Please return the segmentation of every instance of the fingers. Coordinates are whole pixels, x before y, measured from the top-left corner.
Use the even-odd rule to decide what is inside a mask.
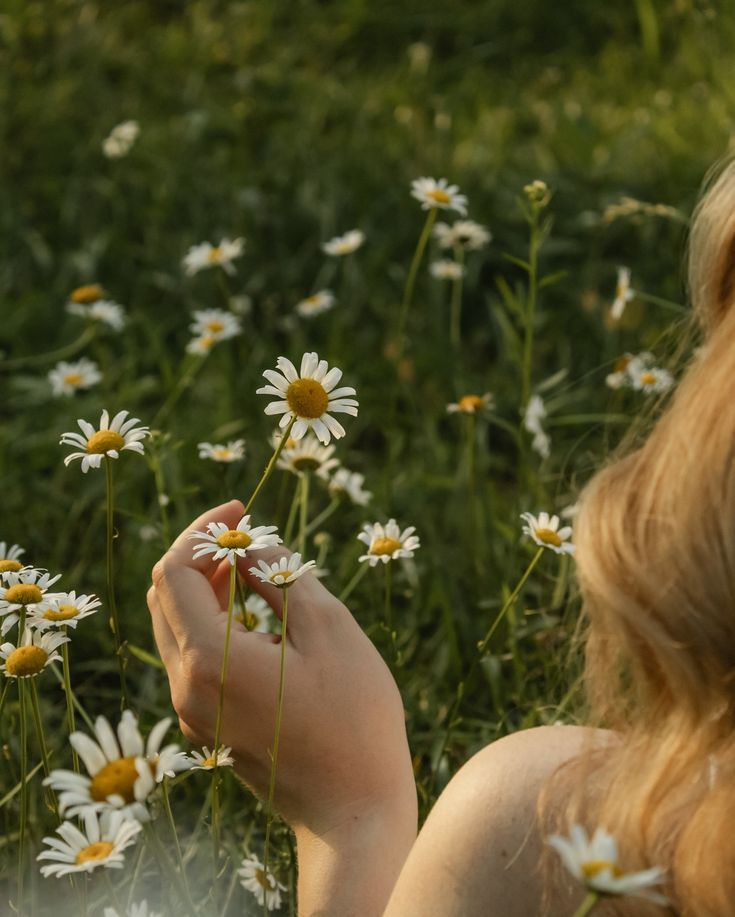
[[[180,654],[178,645],[162,611],[155,589],[151,587],[148,592],[147,599],[151,617],[155,641],[162,661],[171,678],[178,672]]]

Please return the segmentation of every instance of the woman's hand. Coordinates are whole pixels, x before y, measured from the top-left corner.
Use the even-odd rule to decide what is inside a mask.
[[[371,832],[400,818],[399,833],[413,839],[416,820],[416,796],[401,699],[389,669],[349,612],[312,574],[306,574],[289,587],[285,690],[275,795],[276,810],[296,829],[314,838],[353,836],[356,824],[371,824]],[[225,633],[230,563],[213,563],[208,555],[195,561],[189,532],[217,520],[234,528],[244,512],[240,501],[232,501],[202,514],[176,541],[153,569],[153,585],[147,594],[156,641],[169,678],[173,704],[185,736],[196,744],[213,743]],[[281,640],[275,635],[250,632],[234,620],[226,684],[221,742],[232,747],[236,772],[262,798],[267,792],[273,743]],[[283,602],[283,591],[254,578],[248,571],[260,559],[272,562],[289,551],[272,547],[238,560],[238,569],[250,587],[265,598],[280,618]]]

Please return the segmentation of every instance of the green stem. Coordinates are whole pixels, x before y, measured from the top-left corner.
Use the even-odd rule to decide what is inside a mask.
[[[342,602],[346,602],[354,589],[364,576],[367,571],[369,564],[365,562],[359,564],[357,570],[347,585],[342,591],[339,596],[339,600]]]
[[[283,432],[280,441],[271,458],[260,480],[253,493],[246,504],[243,515],[247,515],[256,499],[265,485],[271,474],[276,464],[277,459],[287,442],[291,431],[297,419],[294,415]]]
[[[233,613],[237,582],[237,568],[234,562],[231,566],[229,589],[226,630],[220,677],[218,704],[213,749],[214,765],[212,769],[212,825],[214,878],[216,883],[219,858],[220,839],[219,782],[219,775],[218,756],[220,741],[224,702],[225,685],[227,672]]]
[[[302,561],[305,557],[306,547],[309,496],[310,471],[301,472],[302,479],[300,505],[299,550],[300,555],[301,553]]]
[[[45,738],[36,682],[36,677],[31,677],[31,703],[34,722],[42,758],[44,774],[47,778],[50,773],[49,759],[48,750]],[[49,790],[53,810],[60,824],[61,822],[58,810],[58,805],[53,790]]]
[[[0,361],[0,370],[6,370],[10,371],[24,367],[36,366],[53,361],[62,360],[71,356],[84,348],[94,338],[96,331],[96,325],[89,325],[75,341],[56,350],[42,354],[19,358],[7,361]]]
[[[189,906],[192,910],[197,911],[192,897],[184,864],[181,847],[170,802],[168,786],[169,780],[167,777],[162,782],[162,795],[165,813],[173,836],[179,869],[182,880],[183,889]]]
[[[0,722],[2,722],[2,714],[10,685],[12,681],[6,677],[0,696]]]
[[[172,389],[164,403],[155,415],[150,425],[151,429],[160,429],[163,423],[168,417],[184,392],[192,383],[196,375],[204,364],[207,355],[203,356],[195,356],[191,358],[188,365],[184,368],[178,381]]]
[[[385,623],[390,634],[392,634],[393,628],[393,621],[391,595],[392,571],[392,562],[389,561],[385,566],[385,584],[384,607],[384,613]]]
[[[581,904],[575,911],[573,917],[586,917],[586,915],[590,914],[600,898],[595,891],[589,891],[583,902]]]
[[[21,782],[20,799],[20,818],[17,883],[18,893],[17,909],[20,916],[24,913],[24,866],[26,825],[28,813],[28,790],[25,775],[28,770],[28,754],[25,687],[24,679],[18,678],[20,728]]]
[[[530,394],[534,315],[536,306],[538,285],[537,280],[538,258],[538,211],[534,208],[531,215],[528,269],[528,294],[526,307],[522,370],[521,409],[525,411]]]
[[[155,448],[151,450],[150,459],[150,464],[153,471],[161,524],[161,530],[163,537],[164,546],[168,547],[172,541],[170,528],[170,524],[166,499],[165,483],[160,455]]]
[[[403,349],[403,338],[409,309],[412,302],[417,275],[430,234],[437,215],[437,208],[431,208],[429,212],[415,250],[404,290],[398,326],[398,347],[400,356]]]
[[[113,485],[112,460],[105,455],[106,486],[107,494],[107,528],[106,532],[107,548],[106,564],[107,594],[110,613],[109,624],[115,640],[116,654],[119,670],[121,689],[121,710],[129,709],[129,700],[126,681],[124,650],[121,640],[118,613],[115,599],[114,582],[113,541],[114,536],[113,521]]]
[[[291,541],[297,513],[300,505],[300,498],[302,483],[300,474],[296,479],[296,485],[289,510],[287,521],[284,533],[284,544],[289,545]]]
[[[452,282],[452,289],[450,309],[450,340],[453,347],[458,348],[461,343],[461,311],[464,270],[462,274]],[[465,253],[464,248],[461,244],[455,247],[455,261],[464,269]]]
[[[486,650],[487,646],[495,631],[505,616],[508,610],[515,601],[530,575],[540,559],[545,549],[543,547],[539,547],[535,555],[513,591],[503,606],[490,627],[483,640],[479,641],[477,645],[479,657],[483,656]]]
[[[314,531],[334,513],[339,506],[341,501],[337,498],[334,498],[328,506],[309,523],[306,528],[306,535],[308,536]]]
[[[230,310],[231,293],[226,277],[226,273],[222,267],[218,266],[215,270],[216,271],[217,283],[222,293],[224,300],[226,309]]]
[[[76,731],[76,723],[74,710],[73,695],[71,685],[69,654],[68,648],[70,643],[65,643],[61,645],[62,657],[62,663],[64,682],[64,690],[66,706],[66,712],[67,726],[69,735]],[[72,746],[72,752],[73,768],[76,774],[80,773],[79,757],[76,751]],[[67,628],[65,625],[63,631],[65,636],[67,633]]]
[[[84,709],[69,685],[68,690],[69,690],[73,706],[79,714],[90,731],[94,733],[94,724],[91,718]],[[66,692],[67,686],[64,680],[64,676],[59,672],[55,665],[51,665],[50,667],[59,683]]]
[[[269,849],[273,812],[278,752],[285,685],[285,654],[287,638],[288,596],[288,587],[283,590],[283,600],[279,683],[277,699],[276,716],[268,796],[266,814],[266,832],[265,836],[263,870],[268,883],[268,874]],[[268,897],[264,895],[264,907]]]

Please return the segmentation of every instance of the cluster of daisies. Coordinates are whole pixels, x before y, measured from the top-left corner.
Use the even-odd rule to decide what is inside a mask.
[[[607,386],[613,389],[629,389],[652,393],[662,394],[668,391],[674,385],[674,378],[666,369],[656,366],[654,355],[647,351],[634,355],[627,352],[617,360],[613,368],[613,372],[607,375],[606,380]]]

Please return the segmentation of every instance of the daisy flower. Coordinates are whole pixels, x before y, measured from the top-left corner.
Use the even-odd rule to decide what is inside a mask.
[[[258,560],[258,568],[251,567],[249,571],[262,582],[270,584],[280,588],[285,588],[290,586],[304,574],[316,568],[316,562],[312,560],[301,564],[301,556],[298,552],[291,555],[288,559],[284,557],[269,565],[263,560]]]
[[[490,232],[483,226],[471,220],[460,220],[451,225],[439,221],[434,228],[433,233],[440,247],[446,249],[460,246],[467,250],[479,250],[489,243],[492,237]]]
[[[542,419],[546,417],[546,411],[543,399],[536,394],[531,396],[527,405],[523,420],[524,428],[529,432],[533,434],[532,447],[544,460],[550,456],[550,438],[541,425]]]
[[[286,886],[276,880],[272,873],[266,873],[263,865],[255,855],[244,858],[238,872],[242,886],[253,894],[261,906],[265,905],[268,910],[278,910],[281,905],[281,893],[286,891]]]
[[[78,596],[73,589],[71,592],[58,593],[40,609],[37,605],[27,618],[29,626],[40,631],[59,626],[70,626],[75,629],[79,620],[95,613],[103,603],[96,596],[83,594]]]
[[[103,913],[103,917],[163,917],[160,913],[149,910],[147,900],[144,900],[139,903],[130,905],[123,914],[122,914],[113,907],[106,907]]]
[[[550,516],[545,512],[540,512],[538,518],[527,512],[520,515],[527,524],[523,528],[523,533],[531,537],[535,543],[541,547],[548,548],[558,554],[574,554],[575,546],[569,541],[573,531],[571,526],[559,527],[560,518],[556,515]]]
[[[188,761],[193,762],[189,769],[194,770],[198,769],[205,770],[211,770],[215,767],[233,766],[234,762],[234,758],[230,755],[231,747],[227,746],[220,746],[217,753],[215,762],[215,754],[207,746],[203,746],[202,754],[193,750]]]
[[[460,193],[458,185],[449,185],[446,179],[442,178],[437,181],[429,177],[422,177],[412,181],[411,190],[411,195],[422,203],[422,209],[429,210],[437,208],[455,210],[463,216],[467,214],[467,197]]]
[[[242,330],[240,319],[229,311],[218,309],[208,309],[193,311],[194,321],[190,326],[190,331],[196,336],[201,337],[209,335],[217,341],[225,340],[240,334]]]
[[[330,495],[338,497],[346,496],[353,504],[364,506],[368,504],[372,497],[372,493],[362,488],[366,477],[360,473],[350,471],[344,468],[338,468],[329,481],[328,488]]]
[[[313,472],[320,478],[324,480],[328,479],[330,472],[339,465],[339,459],[332,457],[335,450],[335,445],[322,446],[315,437],[308,435],[295,443],[292,447],[284,447],[277,461],[277,467],[290,471],[295,474],[307,472]]]
[[[190,340],[186,347],[186,352],[198,356],[206,356],[211,350],[221,339],[213,335],[208,334],[195,337]]]
[[[494,408],[494,400],[491,393],[486,393],[482,395],[471,394],[463,396],[457,403],[453,403],[447,404],[446,409],[448,413],[464,413],[474,415]]]
[[[220,266],[230,275],[235,275],[235,269],[231,262],[241,256],[244,249],[245,241],[242,237],[232,240],[224,237],[217,246],[213,246],[207,241],[191,247],[183,259],[182,262],[186,275],[191,276],[204,269]]]
[[[245,453],[245,439],[239,439],[234,441],[230,441],[226,444],[213,444],[206,442],[198,443],[199,459],[209,459],[216,462],[223,463],[232,463],[244,459]]]
[[[102,380],[102,375],[99,371],[96,363],[86,358],[82,358],[74,363],[63,361],[59,362],[47,375],[52,387],[52,394],[57,397],[64,395],[73,395],[79,390],[89,388],[98,383]]]
[[[327,445],[332,437],[339,438],[345,435],[345,430],[332,416],[330,412],[339,412],[357,416],[359,403],[352,397],[357,393],[353,387],[335,387],[342,376],[342,371],[336,367],[329,370],[326,360],[320,360],[314,351],[303,355],[299,373],[289,359],[281,356],[277,361],[277,371],[265,370],[262,375],[272,384],[259,388],[256,393],[276,396],[279,400],[269,403],[264,410],[267,415],[282,414],[279,427],[286,428],[293,417],[297,419],[289,433],[293,439],[300,440],[310,427],[321,443]]]
[[[175,772],[186,768],[186,762],[179,752],[178,744],[170,744],[161,748],[161,742],[171,722],[170,718],[163,719],[152,729],[145,744],[132,711],[126,710],[122,714],[116,735],[107,719],[101,715],[95,722],[95,741],[81,731],[70,734],[70,742],[87,769],[89,776],[66,770],[53,770],[43,782],[59,793],[59,808],[62,815],[67,812],[71,816],[110,809],[116,809],[139,821],[147,821],[149,817],[145,802],[165,776],[173,776]]]
[[[411,558],[420,546],[419,536],[414,535],[415,527],[411,526],[401,531],[392,517],[384,527],[381,523],[364,524],[362,532],[356,537],[368,546],[368,552],[359,558],[359,562],[366,561],[372,566],[401,558]]]
[[[42,634],[26,627],[21,644],[17,647],[11,643],[5,643],[0,646],[1,671],[9,678],[24,678],[36,676],[51,662],[62,661],[56,650],[63,644],[69,642],[69,638],[60,633]]]
[[[4,541],[0,541],[0,575],[11,572],[18,572],[23,568],[23,564],[19,559],[22,554],[25,553],[25,549],[16,544],[11,545]]]
[[[629,268],[621,266],[617,268],[617,281],[615,298],[612,304],[610,316],[615,321],[619,321],[622,317],[627,303],[634,298],[634,292],[630,286],[630,281],[631,273]]]
[[[658,393],[663,393],[669,390],[675,382],[672,375],[665,369],[655,367],[645,368],[628,366],[628,372],[631,378],[631,384],[633,389],[640,391],[644,391]]]
[[[107,811],[99,818],[95,812],[84,813],[84,832],[80,831],[70,820],[65,822],[55,831],[62,839],[55,837],[45,837],[42,842],[49,846],[38,855],[37,860],[56,861],[40,868],[44,877],[55,876],[60,877],[77,872],[90,872],[99,867],[122,869],[124,862],[123,851],[133,843],[143,827],[140,823],[125,817],[124,813]]]
[[[140,130],[138,122],[134,120],[126,120],[113,128],[108,136],[102,143],[102,149],[105,156],[110,159],[114,159],[121,158],[128,154],[139,134]]]
[[[27,567],[16,572],[12,571],[4,573],[0,582],[0,616],[3,616],[2,631],[3,636],[18,620],[23,609],[28,615],[45,610],[49,602],[57,597],[58,593],[50,593],[49,588],[60,578],[61,573],[53,577],[47,572]]]
[[[359,229],[353,229],[342,235],[333,238],[322,245],[322,250],[327,254],[331,256],[342,256],[350,254],[354,252],[361,247],[365,240],[365,233]]]
[[[559,853],[566,868],[570,874],[588,889],[603,895],[640,897],[664,906],[669,904],[668,899],[658,892],[652,890],[652,886],[659,885],[663,880],[664,872],[659,866],[632,873],[624,873],[617,864],[618,855],[616,840],[604,829],[598,827],[590,840],[584,828],[579,823],[571,826],[569,838],[555,835],[548,838],[548,842]]]
[[[68,303],[73,303],[77,304],[88,305],[99,300],[104,299],[104,289],[100,284],[94,283],[84,285],[76,288],[69,294]]]
[[[188,535],[192,539],[204,539],[194,546],[194,560],[211,553],[213,561],[218,561],[226,557],[230,564],[234,565],[237,557],[245,557],[248,552],[259,550],[279,544],[282,540],[275,534],[277,526],[250,526],[250,514],[241,518],[235,529],[229,529],[224,523],[218,522],[209,523],[206,531],[196,530]]]
[[[238,606],[233,607],[233,617],[249,631],[261,633],[266,633],[270,631],[270,624],[273,618],[273,613],[271,607],[263,598],[256,594],[252,594],[247,597],[244,611],[236,607]]]
[[[126,320],[125,310],[118,303],[108,300],[96,300],[90,304],[86,304],[70,301],[67,305],[67,312],[94,321],[100,322],[107,325],[115,331],[119,331],[124,328]]]
[[[144,450],[141,440],[149,435],[149,427],[135,427],[141,422],[136,418],[127,419],[129,412],[125,410],[118,412],[110,422],[108,411],[103,409],[100,420],[99,430],[95,430],[92,424],[82,419],[77,420],[83,436],[76,432],[64,433],[59,443],[75,446],[86,450],[82,452],[74,452],[65,457],[64,464],[68,466],[74,459],[81,459],[81,470],[85,473],[91,468],[99,468],[103,457],[118,459],[120,451],[128,450],[143,454]]]
[[[430,264],[430,273],[435,279],[448,280],[457,280],[462,278],[465,273],[465,269],[463,265],[457,262],[447,259],[443,259],[434,261]]]
[[[653,355],[645,354],[640,354],[637,359],[631,353],[626,353],[615,361],[613,368],[613,372],[606,376],[606,385],[611,388],[616,390],[626,386],[629,381],[628,367],[636,359],[640,360],[645,357],[645,365],[648,365],[648,357]]]
[[[318,292],[298,302],[295,307],[295,311],[302,317],[311,317],[320,314],[329,310],[336,305],[336,298],[332,291],[326,289]]]

